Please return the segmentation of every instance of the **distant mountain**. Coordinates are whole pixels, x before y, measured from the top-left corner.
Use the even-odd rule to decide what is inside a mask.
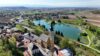
[[[1,9],[6,10],[17,10],[22,9],[20,10],[25,9],[30,9],[34,8],[32,9],[41,8],[49,8],[54,6],[44,5],[27,5],[25,6],[9,6],[5,7],[7,6],[3,7],[0,7],[0,11]]]
[[[0,10],[25,10],[30,8],[24,7],[0,7]]]
[[[88,7],[57,7],[44,5],[32,5],[34,6],[30,5],[26,5],[28,6],[14,6],[4,7],[0,7],[0,10],[26,10],[39,9],[48,9],[52,8],[55,9],[59,9],[72,10],[99,10],[100,8],[96,8]]]

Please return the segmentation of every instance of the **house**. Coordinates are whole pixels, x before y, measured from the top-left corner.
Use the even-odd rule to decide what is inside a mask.
[[[21,35],[21,36],[16,37],[17,43],[16,41],[16,46],[22,50],[24,55],[28,56],[28,55],[32,56],[32,50],[33,44],[30,40],[30,39],[27,38],[30,36],[24,35],[26,36]],[[27,54],[27,52],[28,52],[28,53]]]
[[[68,48],[64,49],[62,49],[54,52],[55,55],[60,56],[73,56],[73,55],[72,51]]]
[[[22,18],[22,16],[18,17],[20,18],[17,18],[15,23],[20,23],[25,20]]]
[[[36,45],[33,45],[32,52],[33,55],[36,56],[44,56]]]
[[[43,34],[41,34],[39,38],[40,38],[41,42],[41,46],[45,48],[51,49],[51,46],[53,46],[53,42],[50,37],[50,36]]]
[[[24,34],[25,38],[26,38],[32,41],[32,42],[36,42],[40,43],[41,42],[39,36],[36,35],[32,33],[26,33]]]

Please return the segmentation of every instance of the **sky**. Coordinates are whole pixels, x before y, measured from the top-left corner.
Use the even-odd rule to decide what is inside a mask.
[[[32,7],[37,6],[47,6],[50,7],[48,6],[57,7],[99,7],[100,5],[100,0],[0,0],[0,7],[9,6],[34,6]]]

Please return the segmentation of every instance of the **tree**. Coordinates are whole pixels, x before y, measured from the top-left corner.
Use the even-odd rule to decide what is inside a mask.
[[[63,48],[71,47],[69,43],[68,44],[69,40],[65,39],[62,39],[60,42],[60,47]]]
[[[47,48],[50,49],[51,45],[51,41],[49,37],[47,41]]]
[[[79,38],[76,40],[80,42],[80,38]]]
[[[29,31],[26,29],[24,29],[24,33],[27,33]]]
[[[54,38],[54,43],[58,45],[59,45],[61,38],[60,38],[55,35]]]
[[[84,25],[87,25],[87,22],[83,22],[80,24]]]
[[[49,30],[54,31],[54,25],[56,24],[55,21],[52,21],[51,24],[51,29]]]
[[[69,19],[69,17],[67,16],[63,16],[63,19]]]
[[[32,21],[28,19],[25,19],[23,23],[25,26],[31,27],[35,24],[33,23],[32,22]]]
[[[30,26],[34,24],[30,21],[32,20],[28,20],[28,25],[30,25]]]
[[[24,27],[21,26],[23,25],[17,24],[16,27],[17,29],[23,32],[24,32]]]
[[[61,23],[61,20],[59,18],[58,23]]]
[[[60,31],[56,31],[56,34],[60,35]]]
[[[39,29],[34,29],[36,35],[40,36],[40,34],[44,33]]]
[[[91,27],[90,25],[89,30],[93,32],[93,33],[96,32],[96,27],[92,26]]]
[[[45,25],[42,25],[43,28],[46,29]]]
[[[83,36],[87,36],[89,34],[85,33],[82,33],[79,35]]]
[[[70,13],[71,15],[75,15],[75,13]]]
[[[61,31],[60,35],[63,37],[64,37],[63,33]]]
[[[88,17],[84,16],[80,16],[85,19]]]

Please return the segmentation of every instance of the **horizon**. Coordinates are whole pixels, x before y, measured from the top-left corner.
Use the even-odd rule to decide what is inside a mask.
[[[39,5],[40,6],[37,5],[33,6],[35,5],[32,6],[0,6],[0,8],[11,8],[12,7],[12,8],[16,7],[20,7],[33,8],[100,8],[100,7],[80,7],[82,6],[78,7],[79,6],[75,7],[73,5],[73,7],[61,6],[63,7],[58,6],[60,7],[54,6],[45,6],[47,5],[43,6]]]
[[[77,1],[73,0],[68,1],[70,0],[13,0],[15,1],[11,0],[0,0],[0,7],[10,7],[17,6],[30,7],[99,7],[100,5],[99,3],[100,1],[98,0],[93,1],[95,0],[87,0],[89,1],[85,0],[84,1],[82,0],[75,0]]]

